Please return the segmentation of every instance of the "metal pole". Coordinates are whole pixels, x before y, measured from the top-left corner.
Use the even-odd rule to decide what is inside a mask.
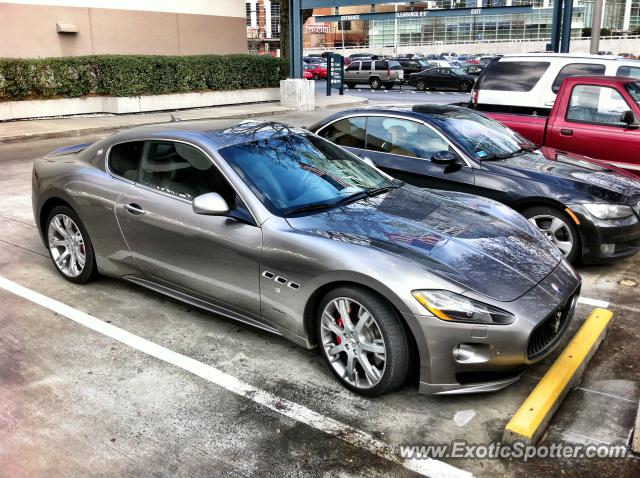
[[[560,51],[560,36],[562,20],[561,12],[562,8],[563,0],[553,0],[552,26],[551,37],[551,43],[552,51],[556,53]]]
[[[595,0],[594,4],[592,24],[591,32],[590,49],[590,54],[597,54],[599,50],[599,46],[601,26],[601,20],[603,8],[603,0]]]
[[[290,74],[291,78],[303,78],[302,62],[302,23],[301,0],[289,0],[289,13],[290,57]]]
[[[398,25],[398,20],[397,16],[398,8],[398,4],[396,3],[394,4],[396,16],[394,18],[394,56],[396,56],[397,58],[398,52],[397,53],[398,48],[398,39],[397,35]]]
[[[564,5],[563,13],[562,30],[562,36],[561,53],[569,53],[570,47],[571,25],[572,21],[573,5],[573,0],[565,0]]]

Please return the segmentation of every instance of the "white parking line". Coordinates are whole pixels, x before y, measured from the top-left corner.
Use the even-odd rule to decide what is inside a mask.
[[[151,356],[196,375],[229,391],[253,401],[273,411],[314,428],[385,459],[403,466],[412,471],[434,478],[471,478],[472,474],[441,461],[432,459],[420,460],[403,460],[395,448],[365,432],[323,415],[297,403],[281,398],[267,391],[255,387],[208,365],[154,343],[103,321],[63,303],[20,285],[0,275],[0,288],[48,309],[75,322]]]
[[[609,302],[596,299],[593,299],[585,297],[579,297],[578,299],[578,303],[589,305],[606,309],[608,308],[610,304]]]

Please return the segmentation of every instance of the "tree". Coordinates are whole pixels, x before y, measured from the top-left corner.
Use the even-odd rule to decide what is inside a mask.
[[[279,0],[280,8],[280,49],[281,57],[289,59],[289,44],[290,40],[289,23],[289,4],[290,0]],[[313,15],[313,9],[307,9],[302,11],[302,25]]]

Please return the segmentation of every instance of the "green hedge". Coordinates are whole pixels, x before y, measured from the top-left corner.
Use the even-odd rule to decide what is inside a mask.
[[[235,90],[279,86],[279,80],[287,78],[288,68],[286,60],[267,56],[245,55],[153,56],[113,55],[39,59],[0,59],[0,101],[42,98],[77,97],[88,95],[135,96],[213,90]]]

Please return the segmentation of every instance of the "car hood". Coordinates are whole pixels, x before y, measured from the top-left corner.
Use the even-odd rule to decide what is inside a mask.
[[[471,290],[500,301],[515,300],[536,285],[553,270],[562,259],[559,252],[521,216],[505,206],[484,198],[465,194],[428,190],[406,185],[384,194],[311,215],[287,219],[292,228],[306,234],[312,234],[334,240],[372,247],[392,253],[415,262],[436,275],[454,282],[464,289]]]
[[[536,179],[550,180],[566,186],[570,184],[572,188],[577,190],[586,195],[605,201],[626,202],[640,196],[640,179],[625,171],[598,160],[574,154],[561,152],[552,148],[545,147],[533,152],[497,161],[493,164],[501,167],[524,173],[528,177]]]

